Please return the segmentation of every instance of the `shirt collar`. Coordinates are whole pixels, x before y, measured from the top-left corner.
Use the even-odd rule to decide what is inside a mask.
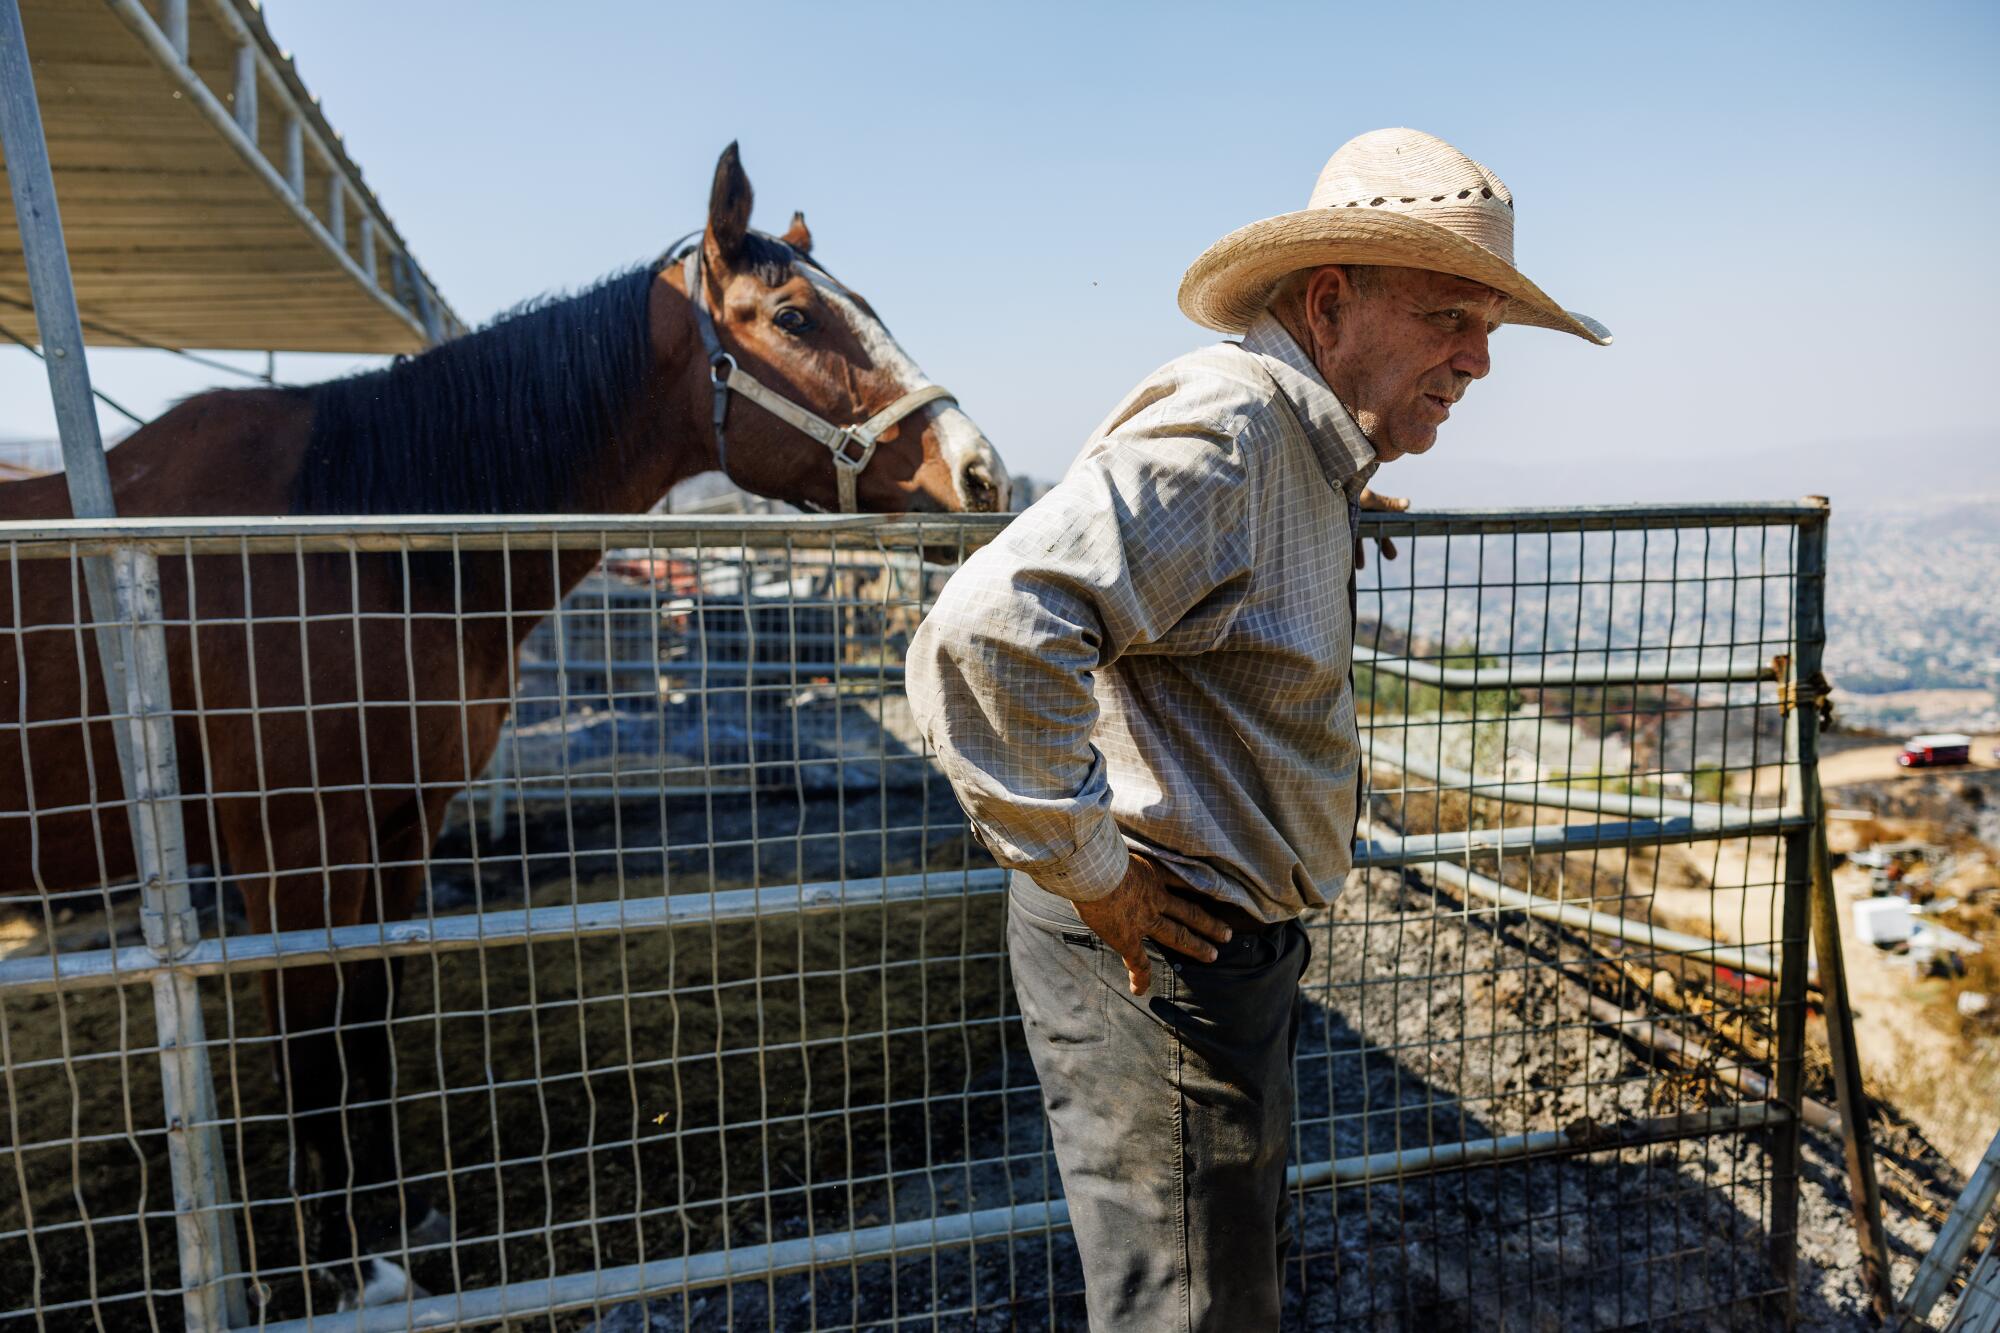
[[[1356,493],[1376,469],[1376,451],[1303,350],[1273,315],[1266,312],[1246,331],[1240,346],[1257,356],[1299,418],[1330,486]]]

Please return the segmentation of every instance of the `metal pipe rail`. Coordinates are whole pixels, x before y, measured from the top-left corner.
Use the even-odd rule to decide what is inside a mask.
[[[0,545],[20,558],[66,558],[124,547],[148,550],[165,556],[369,552],[507,551],[523,555],[565,550],[608,550],[634,546],[698,548],[711,557],[726,557],[734,551],[822,547],[861,540],[906,546],[984,542],[1006,527],[1010,514],[965,514],[924,516],[844,515],[805,516],[749,515],[723,520],[710,516],[548,514],[492,516],[154,518],[125,520],[31,520],[0,523]]]
[[[643,546],[745,547],[819,546],[859,537],[916,546],[954,532],[983,543],[1008,525],[1011,514],[859,515],[626,516],[548,514],[387,516],[363,518],[279,516],[17,521],[0,524],[0,544],[21,543],[21,557],[61,557],[132,545],[164,555],[266,553],[326,550],[400,551],[602,549]],[[1805,504],[1743,504],[1739,505],[1643,505],[1534,510],[1480,509],[1426,511],[1418,515],[1361,513],[1363,535],[1413,536],[1479,533],[1517,533],[1544,528],[1562,531],[1795,524],[1825,515],[1824,507]],[[33,544],[55,544],[56,550],[32,551]]]
[[[1771,818],[1778,812],[1773,807],[1758,808],[1700,802],[1688,799],[1603,792],[1569,784],[1480,777],[1466,770],[1413,755],[1406,746],[1400,748],[1371,736],[1363,740],[1363,750],[1369,760],[1436,784],[1434,788],[1419,791],[1457,792],[1473,798],[1547,808],[1620,815],[1642,819],[1685,819],[1695,830],[1712,830],[1729,824]],[[1717,836],[1706,831],[1704,837]]]
[[[1420,658],[1392,656],[1359,645],[1352,651],[1355,665],[1405,679],[1449,689],[1487,689],[1513,686],[1562,687],[1626,684],[1705,684],[1770,682],[1778,678],[1769,664],[1749,663],[1699,664],[1689,667],[1664,664],[1617,669],[1607,664],[1526,668],[1511,664],[1495,667],[1448,667]],[[1609,650],[1636,656],[1639,650]],[[1579,650],[1592,656],[1601,650]]]
[[[857,680],[869,683],[900,682],[906,677],[903,665],[811,661],[795,662],[753,662],[717,659],[701,661],[665,660],[657,662],[565,659],[560,662],[549,661],[523,662],[516,674],[520,677],[546,677],[561,673],[572,675],[607,675],[682,679],[702,677],[746,677],[779,683],[811,684],[822,678],[832,681]]]
[[[1606,684],[1739,683],[1775,681],[1775,675],[1769,665],[1742,665],[1707,668],[1646,667],[1618,674],[1607,668],[1566,667],[1547,669],[1515,668],[1441,668],[1421,660],[1380,656],[1368,649],[1356,648],[1355,661],[1385,674],[1450,689],[1482,689],[1524,684],[1545,687]],[[779,678],[806,675],[825,675],[829,669],[853,675],[881,673],[887,679],[902,679],[904,668],[898,664],[865,666],[849,663],[822,664],[717,660],[706,662],[646,662],[565,659],[561,662],[529,663],[526,669],[546,671],[682,675],[708,670],[721,674],[734,671]],[[693,608],[686,598],[676,598],[681,607],[661,601],[662,612]],[[642,599],[634,599],[637,609],[646,606]],[[831,642],[838,636],[824,635],[819,638]]]
[[[258,1325],[266,1333],[378,1333],[455,1328],[742,1282],[761,1281],[819,1269],[932,1253],[942,1248],[1007,1242],[1069,1227],[1067,1201],[1053,1199],[763,1244],[417,1300],[409,1303]],[[1763,1102],[1691,1113],[1527,1133],[1361,1155],[1287,1169],[1286,1192],[1397,1183],[1472,1165],[1584,1156],[1694,1138],[1767,1131],[1792,1122],[1794,1113],[1780,1104]]]
[[[1673,954],[1775,980],[1779,975],[1779,963],[1764,949],[1732,945],[1581,906],[1540,897],[1474,873],[1446,860],[1427,865],[1424,872],[1501,908],[1589,933],[1644,947],[1651,952]]]
[[[29,993],[139,984],[170,973],[205,976],[361,958],[384,958],[677,928],[819,914],[894,904],[934,902],[1004,892],[1009,874],[995,867],[940,875],[919,874],[679,895],[411,919],[401,922],[204,938],[176,960],[161,960],[146,948],[135,946],[0,961],[0,992]],[[1770,978],[1778,976],[1778,965],[1765,950],[1727,944],[1512,888],[1435,855],[1422,856],[1372,840],[1356,844],[1355,866],[1360,869],[1417,866],[1460,889],[1501,907],[1585,932]]]
[[[1757,817],[1709,825],[1683,817],[1615,823],[1568,825],[1528,825],[1371,839],[1355,846],[1356,868],[1382,868],[1433,863],[1448,857],[1503,854],[1544,855],[1745,837],[1772,836],[1811,824],[1803,815],[1773,811]]]
[[[1415,536],[1515,535],[1525,532],[1591,532],[1646,529],[1719,528],[1740,526],[1801,525],[1824,519],[1827,509],[1821,500],[1776,503],[1646,504],[1528,508],[1472,507],[1396,513],[1362,510],[1358,516],[1362,536]]]
[[[953,892],[940,894],[932,888],[933,876],[914,874],[864,880],[837,881],[424,918],[389,923],[205,938],[176,960],[159,960],[147,948],[131,947],[0,961],[0,991],[32,992],[134,984],[170,972],[200,976],[263,971],[303,964],[527,944],[537,940],[601,937],[639,931],[742,922],[924,901],[1004,890],[1007,872],[991,868],[953,874]]]

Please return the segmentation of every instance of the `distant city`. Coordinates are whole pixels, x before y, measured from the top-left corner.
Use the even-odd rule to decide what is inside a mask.
[[[1889,731],[1926,730],[2000,731],[2000,497],[1837,508],[1830,530],[1826,672],[1835,683],[1838,715],[1850,724]]]
[[[1779,528],[1670,533],[1492,537],[1406,542],[1403,560],[1373,564],[1362,580],[1362,614],[1394,633],[1491,658],[1510,651],[1550,662],[1763,660],[1790,647],[1790,541]],[[2000,732],[2000,495],[1981,497],[1835,504],[1830,530],[1825,671],[1835,686],[1836,717],[1847,726],[1896,734],[1920,731]]]

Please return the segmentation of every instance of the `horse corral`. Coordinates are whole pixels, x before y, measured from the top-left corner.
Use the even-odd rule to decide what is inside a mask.
[[[158,714],[140,743],[106,716],[104,675],[93,653],[71,658],[84,614],[75,569],[34,561],[14,566],[4,605],[16,639],[7,672],[0,808],[20,826],[0,871],[0,891],[52,893],[136,876],[148,885],[178,878],[188,861],[228,866],[255,922],[274,932],[403,920],[425,893],[422,868],[453,797],[488,766],[512,700],[515,657],[524,639],[603,556],[602,549],[451,549],[398,561],[296,545],[290,558],[124,563],[123,595],[163,607],[168,627],[147,626],[158,676],[145,678],[154,701],[193,700],[197,713]],[[679,481],[717,466],[739,484],[802,506],[880,511],[989,509],[1005,501],[1007,477],[991,447],[946,391],[924,378],[863,301],[810,258],[811,236],[797,215],[783,240],[750,230],[751,188],[732,144],[716,165],[707,223],[683,249],[577,294],[524,306],[486,329],[372,373],[304,388],[208,393],[186,401],[126,439],[109,457],[110,495],[125,514],[255,514],[645,512]],[[393,1066],[379,1020],[393,1010],[397,969],[320,966],[273,970],[260,978],[270,1027],[283,1033],[285,1101],[320,1164],[348,1160],[364,1186],[388,1179],[393,1130],[381,1119]],[[352,1197],[321,1191],[310,1235],[324,1257],[372,1253],[390,1232],[347,1208]],[[135,750],[146,755],[150,787],[209,795],[205,821],[116,800],[120,768]],[[53,519],[68,512],[74,478],[17,481],[0,496],[0,516]],[[151,909],[182,947],[187,909]],[[357,1109],[341,1090],[351,1079],[377,1100]],[[228,1237],[214,1232],[202,1247],[217,1262]],[[732,393],[757,405],[731,414]],[[357,1270],[356,1299],[372,1287]]]
[[[424,700],[443,723],[516,700],[508,738],[484,772],[443,775],[435,842],[359,864],[373,895],[401,873],[421,886],[407,921],[272,931],[240,906],[246,875],[225,863],[193,872],[201,943],[172,964],[146,950],[135,894],[90,887],[15,909],[0,987],[15,1165],[0,1222],[0,1267],[37,1276],[14,1317],[134,1328],[177,1316],[179,1255],[147,981],[169,970],[198,978],[227,1184],[215,1221],[241,1241],[229,1281],[271,1326],[432,1327],[507,1318],[577,1328],[642,1295],[669,1328],[1069,1321],[1081,1286],[1004,968],[1002,875],[987,865],[902,710],[900,648],[953,563],[999,520],[911,519],[219,521],[116,529],[196,581],[241,581],[257,560],[469,582],[483,557],[600,565],[529,638],[501,692]],[[1498,1325],[1757,1323],[1792,1300],[1799,1120],[1832,1114],[1801,1094],[1808,817],[1792,787],[1767,806],[1734,796],[1735,779],[1794,752],[1810,716],[1778,711],[1787,655],[1811,650],[1822,509],[1396,519],[1407,557],[1364,584],[1362,680],[1372,781],[1354,885],[1316,921],[1298,1111],[1293,1299],[1301,1317]],[[332,962],[350,995],[371,972],[398,1007],[337,1010],[324,1052],[338,1116],[371,1127],[352,1154],[309,1169],[305,1118],[272,1067],[311,1032],[263,1029],[252,978]],[[455,682],[469,620],[462,597],[299,615],[293,605],[168,629],[295,642],[310,622],[345,628],[339,671],[412,670],[433,640]],[[110,530],[10,539],[14,569],[64,569]],[[276,812],[272,791],[212,787],[184,801],[191,829],[236,800]],[[319,829],[336,791],[307,790],[269,834]],[[323,766],[340,703],[294,704]],[[194,737],[231,723],[199,696],[173,709]],[[337,1316],[341,1290],[370,1287],[383,1308]],[[364,1079],[355,1049],[380,1051],[385,1075]],[[491,613],[540,619],[553,605],[526,601]],[[348,1247],[314,1232],[351,1225]]]
[[[1003,887],[926,754],[901,692],[903,645],[952,567],[1000,526],[1009,480],[983,435],[818,259],[801,215],[779,237],[750,230],[751,187],[732,146],[716,165],[704,226],[656,260],[464,338],[246,0],[32,0],[0,0],[0,122],[37,334],[47,350],[68,475],[0,486],[0,895],[0,1064],[8,1125],[0,1190],[0,1327],[231,1328],[1075,1326],[1082,1280],[1005,969]],[[1296,1117],[1288,1310],[1300,1326],[1747,1326],[1818,1311],[1800,1272],[1802,1125],[1841,1130],[1861,1107],[1835,933],[1806,919],[1829,906],[1815,767],[1826,509],[1805,505],[1419,516],[1374,522],[1408,552],[1363,583],[1355,676],[1369,767],[1353,883],[1314,918]],[[103,456],[90,410],[83,333],[130,346],[433,350],[356,380],[193,398]],[[642,518],[676,481],[715,468],[750,490],[810,507],[903,518]],[[123,201],[151,197],[194,232],[217,189],[240,198],[231,233],[168,251]],[[1846,1127],[1862,1265],[1880,1306],[1883,1256],[1865,1133]],[[1823,988],[1839,1112],[1808,1095],[1804,1016],[1810,986]],[[165,108],[155,152],[102,151],[93,127],[130,123],[143,92]],[[52,168],[28,65],[29,40],[71,123]],[[84,217],[73,289],[53,181]],[[243,260],[274,234],[289,258]]]

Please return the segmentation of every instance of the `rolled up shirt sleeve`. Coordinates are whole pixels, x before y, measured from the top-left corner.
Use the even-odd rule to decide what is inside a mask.
[[[1249,518],[1249,472],[1239,439],[1242,421],[1189,409],[1170,381],[1133,397],[1064,480],[954,574],[912,641],[906,662],[911,709],[981,841],[1004,867],[1024,871],[1050,891],[1080,902],[1105,897],[1123,882],[1128,849],[1112,817],[1105,759],[1091,741],[1098,714],[1092,674],[1127,653],[1202,651],[1220,639],[1251,575],[1254,533]]]

